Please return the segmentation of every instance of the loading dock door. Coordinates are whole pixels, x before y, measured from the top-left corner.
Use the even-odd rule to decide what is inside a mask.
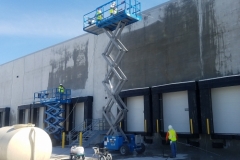
[[[75,112],[74,116],[75,122],[75,128],[77,131],[81,131],[83,128],[82,129],[83,125],[82,125],[84,121],[84,103],[77,103],[75,107]]]
[[[190,133],[189,118],[189,113],[188,108],[189,110],[188,97],[188,92],[186,91],[179,91],[181,92],[177,92],[163,93],[163,114],[164,128],[164,132],[167,132],[168,130],[168,125],[170,125],[171,124],[175,130],[179,133],[179,132],[184,133]]]
[[[40,107],[39,110],[39,128],[45,129],[44,128],[44,115],[45,117],[44,113],[45,107]],[[25,117],[27,114],[27,110],[25,110]],[[27,118],[26,116],[25,119],[25,123],[27,119]]]
[[[213,121],[214,127],[214,133],[235,133],[239,134],[240,132],[240,124],[239,126],[240,118],[240,86],[233,86],[229,87],[215,88],[211,90],[212,102]]]
[[[25,112],[25,121],[24,119],[25,124],[29,123],[29,115],[30,109],[26,109]]]
[[[127,131],[132,132],[144,132],[144,96],[138,96],[134,97],[131,97],[127,98],[127,106],[128,110],[127,115]]]

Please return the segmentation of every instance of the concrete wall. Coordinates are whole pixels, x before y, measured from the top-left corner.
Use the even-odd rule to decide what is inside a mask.
[[[121,66],[128,79],[128,83],[125,83],[124,89],[138,88],[177,82],[195,80],[239,74],[240,70],[240,56],[239,52],[240,36],[240,2],[235,0],[173,0],[168,3],[166,3],[143,12],[143,20],[126,27],[122,34],[121,41],[125,44],[129,51],[124,57]],[[107,94],[102,84],[103,80],[108,68],[101,54],[104,50],[109,40],[104,34],[97,36],[90,34],[85,34],[62,43],[42,50],[0,66],[0,107],[11,107],[11,124],[17,123],[17,106],[25,104],[29,104],[33,102],[33,94],[38,91],[57,87],[61,82],[67,88],[72,88],[72,97],[94,96],[93,109],[93,118],[98,118],[102,117],[101,111],[106,102]]]
[[[135,88],[169,83],[209,78],[237,74],[239,74],[239,67],[240,58],[239,53],[240,27],[239,22],[240,2],[232,0],[228,1],[220,0],[179,0],[160,6],[144,12],[142,21],[133,25],[128,27],[129,32],[122,36],[123,42],[130,51],[124,58],[122,65],[129,81],[124,88]],[[139,28],[134,31],[133,28]]]

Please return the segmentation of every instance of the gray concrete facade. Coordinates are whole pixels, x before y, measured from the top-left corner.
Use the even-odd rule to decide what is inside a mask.
[[[143,20],[126,27],[122,34],[121,39],[129,51],[124,57],[121,66],[124,72],[128,78],[128,82],[124,84],[124,89],[139,88],[171,83],[235,75],[240,73],[240,56],[239,52],[240,46],[240,0],[173,0],[145,11],[142,14]],[[78,97],[93,96],[93,118],[102,118],[102,108],[106,103],[107,94],[102,84],[102,81],[108,69],[106,63],[101,55],[103,52],[109,40],[107,36],[103,34],[97,36],[90,34],[85,34],[80,36],[7,63],[0,66],[0,107],[11,107],[11,124],[17,124],[17,106],[33,103],[33,93],[35,92],[57,87],[61,83],[67,88],[72,89],[72,97]]]

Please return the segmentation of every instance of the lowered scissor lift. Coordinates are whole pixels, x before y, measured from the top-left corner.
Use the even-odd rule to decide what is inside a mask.
[[[141,20],[140,12],[141,10],[141,5],[138,1],[134,0],[126,0],[121,2],[117,0],[115,1],[113,0],[109,2],[84,15],[83,20],[83,30],[90,33],[97,35],[104,33],[110,38],[110,40],[105,50],[102,54],[107,63],[109,68],[110,68],[105,78],[102,83],[107,91],[109,99],[107,103],[103,108],[103,115],[108,122],[110,126],[110,128],[106,135],[104,139],[104,147],[110,150],[120,150],[120,154],[127,154],[135,150],[139,153],[145,152],[145,147],[138,136],[130,135],[126,135],[123,131],[120,126],[120,122],[123,120],[126,113],[128,111],[126,106],[122,100],[119,95],[124,84],[127,80],[127,78],[119,66],[120,63],[124,55],[128,51],[124,45],[121,42],[119,38],[125,26],[129,25],[138,21]],[[118,112],[115,117],[111,110],[113,106],[117,106]],[[115,2],[114,12],[112,15],[110,6]],[[113,53],[113,47],[116,47],[118,51]],[[100,8],[101,12],[98,12]]]
[[[38,104],[39,103],[47,107],[45,112],[46,116],[45,122],[47,125],[47,127],[45,129],[46,132],[54,139],[59,141],[61,138],[61,134],[64,129],[64,127],[60,124],[65,120],[62,115],[62,114],[64,111],[61,106],[63,104],[70,103],[71,101],[71,90],[69,89],[65,89],[64,93],[60,93],[58,90],[58,88],[54,88],[52,89],[44,90],[39,92],[35,92],[34,95],[34,104]]]

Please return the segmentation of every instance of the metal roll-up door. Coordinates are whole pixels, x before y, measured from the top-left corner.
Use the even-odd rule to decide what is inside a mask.
[[[45,108],[46,107],[40,107],[39,110],[39,128],[43,128],[41,129],[45,128],[44,125],[44,118],[45,114],[44,116]],[[27,113],[28,113],[26,109],[25,112],[25,123],[27,119]]]
[[[127,106],[128,110],[127,115],[127,131],[132,132],[144,132],[144,96],[138,96],[134,97],[128,97],[127,100]]]
[[[239,126],[240,118],[240,86],[233,86],[229,87],[215,88],[211,89],[212,105],[213,120],[214,132],[215,133],[240,133],[240,124]]]
[[[186,133],[190,133],[189,118],[189,111],[188,96],[188,92],[186,91],[178,91],[180,92],[175,92],[163,93],[163,98],[162,96],[163,102],[163,110],[164,128],[164,132],[167,132],[168,130],[168,125],[172,125],[174,129],[178,132]]]
[[[30,110],[31,109],[26,109],[25,112],[25,121],[24,119],[25,123],[29,123],[29,118],[30,112],[29,114]],[[43,116],[44,116],[44,115],[43,114]]]
[[[32,123],[35,124],[36,127],[39,127],[39,108],[33,108],[32,111]],[[24,118],[23,118],[22,121],[26,119]],[[24,116],[26,115],[24,114],[23,114]]]
[[[84,103],[77,103],[75,107],[75,112],[74,116],[75,120],[75,127],[77,131],[83,130],[82,129],[83,126],[82,125],[84,121]]]

